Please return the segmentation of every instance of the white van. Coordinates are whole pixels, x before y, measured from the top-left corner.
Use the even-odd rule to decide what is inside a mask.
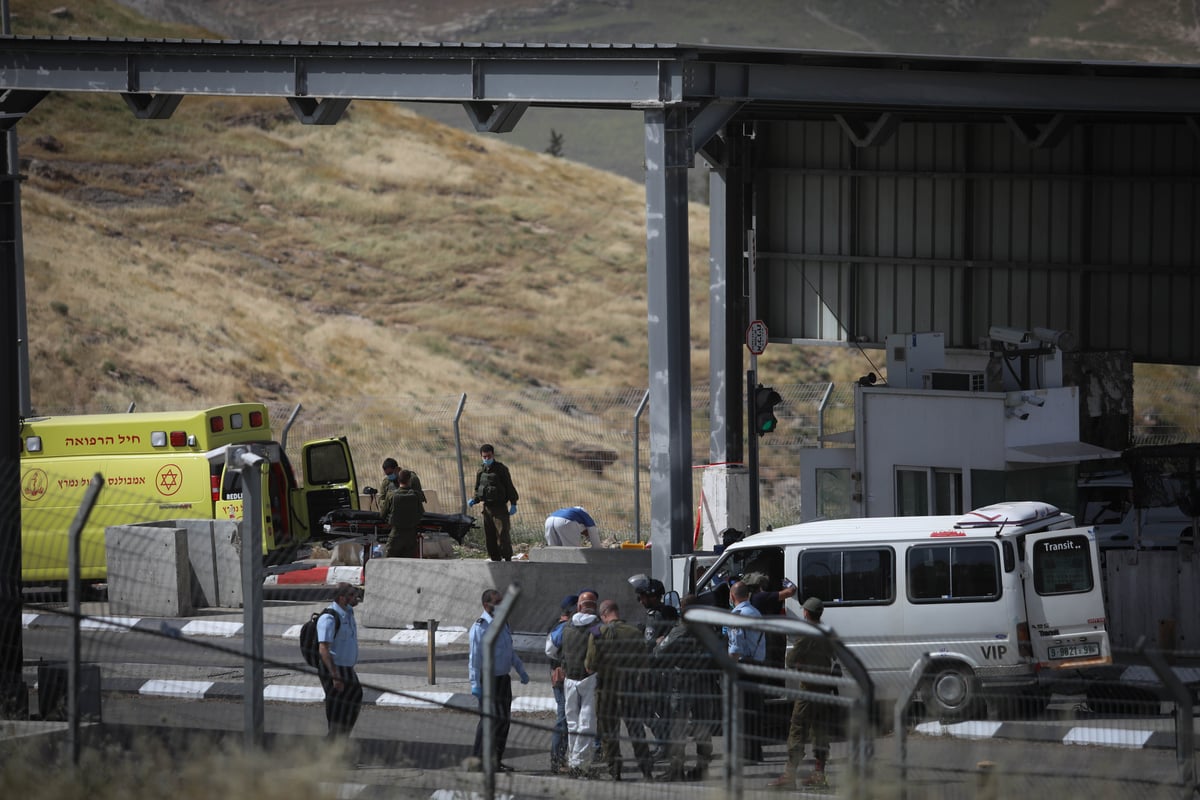
[[[921,698],[928,714],[943,719],[964,719],[980,711],[985,699],[1010,700],[1028,706],[1046,697],[1046,675],[1111,664],[1095,536],[1091,529],[1075,527],[1073,517],[1043,502],[1015,502],[991,505],[961,516],[840,519],[799,524],[753,535],[729,547],[693,587],[699,601],[725,606],[731,581],[751,572],[766,573],[774,590],[786,579],[796,584],[799,592],[785,603],[785,613],[799,617],[802,600],[815,595],[826,603],[823,619],[860,658],[875,680],[878,700],[895,702],[925,653],[933,655],[921,681]],[[783,658],[778,649],[768,660]]]

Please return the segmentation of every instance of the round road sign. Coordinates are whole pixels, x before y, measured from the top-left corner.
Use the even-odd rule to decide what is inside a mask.
[[[746,343],[750,352],[755,355],[762,355],[768,342],[768,334],[767,327],[762,320],[754,320],[749,324],[746,334]]]

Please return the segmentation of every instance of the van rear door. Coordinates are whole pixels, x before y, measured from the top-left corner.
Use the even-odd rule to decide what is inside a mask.
[[[338,509],[359,509],[358,492],[350,448],[344,436],[306,442],[302,448],[302,481],[291,500],[291,518],[295,524],[292,530],[294,543],[310,540],[313,529],[319,529],[320,520],[327,512]]]
[[[1042,669],[1069,669],[1111,664],[1111,652],[1107,632],[1094,530],[1087,528],[1070,528],[1025,535],[1023,544],[1024,562],[1022,573],[1026,606],[1034,656]]]

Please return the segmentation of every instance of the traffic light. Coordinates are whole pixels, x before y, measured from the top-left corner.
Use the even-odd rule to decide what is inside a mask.
[[[760,385],[756,388],[754,397],[755,421],[757,432],[760,437],[767,433],[774,431],[778,425],[778,421],[774,413],[775,406],[781,402],[781,395],[772,388]]]

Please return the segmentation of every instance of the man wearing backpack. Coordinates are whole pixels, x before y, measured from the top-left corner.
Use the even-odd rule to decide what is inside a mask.
[[[317,637],[320,657],[319,674],[325,696],[325,709],[328,726],[328,737],[348,736],[356,722],[360,711],[363,691],[355,670],[358,654],[357,628],[353,608],[359,602],[359,590],[347,582],[336,584],[333,603],[321,615],[317,624]]]

